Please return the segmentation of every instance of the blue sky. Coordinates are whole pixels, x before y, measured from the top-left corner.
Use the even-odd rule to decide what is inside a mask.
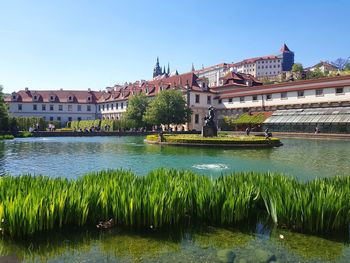
[[[170,64],[171,70],[177,70],[182,73],[190,70],[192,62],[198,68],[224,62],[236,62],[246,58],[277,53],[284,41],[295,54],[295,60],[307,67],[322,60],[333,60],[337,58],[350,56],[350,45],[349,23],[350,1],[345,0],[293,1],[243,1],[239,0],[223,1],[193,1],[189,0],[169,1],[130,1],[46,0],[0,0],[0,82],[6,92],[16,91],[28,87],[32,89],[88,89],[99,90],[117,83],[121,83],[143,79],[150,79],[157,55],[162,65]]]

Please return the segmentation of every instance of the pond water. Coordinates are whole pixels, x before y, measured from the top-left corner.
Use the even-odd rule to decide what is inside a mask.
[[[33,238],[29,240],[16,242],[0,240],[0,261],[8,256],[16,257],[20,262],[169,262],[238,262],[242,263],[255,262],[350,262],[350,246],[342,241],[332,241],[324,238],[299,234],[283,230],[274,230],[263,228],[259,223],[253,232],[208,227],[204,229],[193,231],[171,232],[167,231],[142,233],[136,233],[114,229],[99,232],[95,229],[80,231],[73,231],[57,233],[52,233],[49,237],[38,239]]]
[[[271,149],[226,149],[202,147],[185,147],[150,145],[143,142],[144,137],[59,137],[55,138],[29,138],[0,142],[0,175],[8,174],[17,175],[29,173],[47,175],[52,177],[63,176],[69,178],[75,178],[91,171],[98,171],[104,169],[129,169],[140,175],[145,175],[151,170],[161,167],[189,169],[201,174],[215,177],[237,171],[261,171],[282,172],[303,180],[308,180],[318,177],[328,177],[338,175],[349,175],[350,167],[350,141],[291,139],[283,139],[284,146]],[[234,262],[268,262],[276,259],[279,262],[350,262],[349,233],[345,233],[345,238],[319,237],[295,233],[279,229],[270,229],[258,223],[254,230],[209,228],[197,230],[169,231],[138,233],[117,229],[113,229],[101,232],[95,229],[78,229],[47,234],[27,240],[11,240],[4,238],[0,239],[0,262],[6,262],[12,255],[22,262]]]
[[[303,180],[308,180],[318,177],[326,177],[338,175],[348,175],[350,168],[350,141],[292,139],[283,139],[284,146],[278,148],[268,149],[232,149],[201,147],[186,147],[150,145],[143,142],[144,137],[54,137],[52,138],[26,138],[0,142],[0,175],[7,174],[18,175],[26,173],[47,175],[53,177],[62,176],[70,178],[75,178],[88,172],[106,169],[129,169],[140,175],[145,175],[151,170],[162,167],[189,169],[201,174],[216,176],[237,171],[263,171],[282,172],[299,178]]]

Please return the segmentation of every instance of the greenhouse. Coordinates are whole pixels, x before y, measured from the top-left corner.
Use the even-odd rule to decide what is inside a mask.
[[[314,132],[317,126],[318,132],[327,133],[350,133],[350,107],[343,107],[341,108],[318,108],[302,109],[280,110],[275,111],[269,118],[264,121],[264,126],[274,131],[287,132]]]

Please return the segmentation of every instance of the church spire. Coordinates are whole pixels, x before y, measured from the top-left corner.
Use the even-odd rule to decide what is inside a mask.
[[[168,61],[168,63],[167,74],[170,75],[170,66]]]
[[[195,71],[194,64],[192,62],[192,67],[191,71]]]
[[[162,69],[159,64],[159,58],[157,55],[157,61],[155,66],[153,70],[153,78],[158,77],[156,76],[162,75]]]

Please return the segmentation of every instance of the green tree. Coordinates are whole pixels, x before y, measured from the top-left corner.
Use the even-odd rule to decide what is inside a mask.
[[[145,122],[143,119],[144,116],[146,111],[149,104],[149,100],[144,93],[140,93],[131,97],[131,98],[128,102],[128,106],[126,111],[124,115],[123,116],[124,118],[129,120],[132,123],[134,123],[134,127],[137,128],[143,127],[145,126]]]
[[[344,70],[350,70],[350,62],[347,62],[347,63],[344,68]]]
[[[144,118],[145,122],[151,125],[160,125],[181,124],[186,123],[189,119],[191,115],[192,111],[187,107],[186,102],[181,92],[177,90],[167,90],[161,92],[150,102],[149,106],[146,111]]]
[[[4,95],[2,91],[3,88],[0,84],[0,131],[8,130],[8,116],[7,107],[4,101]]]
[[[304,69],[303,70],[303,65],[300,63],[297,63],[293,64],[292,68],[292,72],[298,73],[302,73]]]

